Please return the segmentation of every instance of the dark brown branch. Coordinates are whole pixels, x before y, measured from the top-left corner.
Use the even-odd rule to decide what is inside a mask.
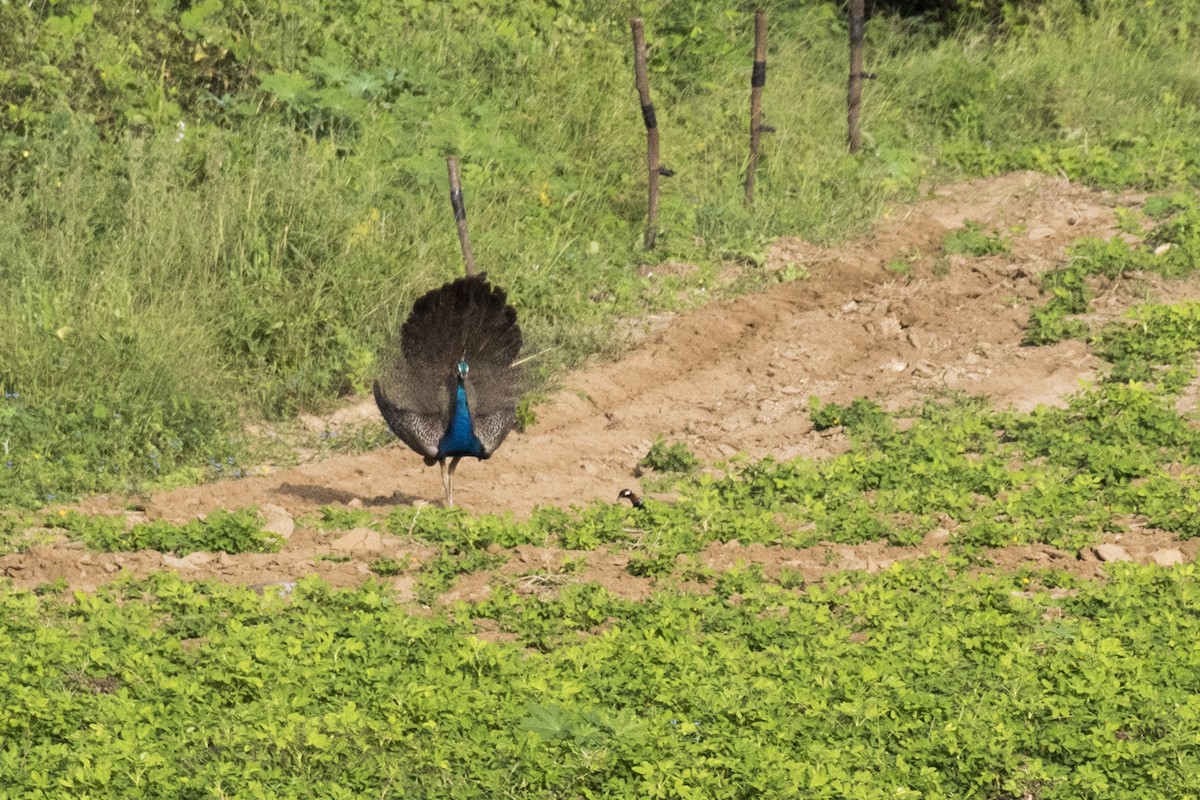
[[[745,178],[745,203],[752,206],[754,200],[757,168],[759,159],[760,136],[764,129],[762,125],[762,93],[766,80],[766,47],[767,39],[766,14],[763,9],[757,9],[755,16],[755,53],[751,76],[751,107],[749,160]]]
[[[645,236],[645,250],[654,249],[656,237],[656,221],[658,212],[660,167],[659,160],[659,140],[655,110],[651,100],[647,70],[647,59],[642,18],[632,18],[631,25],[634,46],[635,68],[635,80],[641,106],[642,116],[647,132],[648,203],[647,216],[647,228]]]

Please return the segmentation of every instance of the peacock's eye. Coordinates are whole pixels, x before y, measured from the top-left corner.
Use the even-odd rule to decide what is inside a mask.
[[[457,366],[458,374],[463,377],[467,375],[469,368],[468,363],[464,360],[459,362]]]

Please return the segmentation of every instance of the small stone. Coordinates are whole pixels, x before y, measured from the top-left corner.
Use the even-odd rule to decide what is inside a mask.
[[[416,578],[409,575],[403,575],[393,579],[391,582],[392,589],[398,601],[407,602],[415,599],[416,595]]]
[[[898,335],[902,330],[902,326],[899,320],[894,316],[888,316],[879,320],[877,327],[880,336],[887,337],[893,337]]]
[[[163,565],[168,568],[186,570],[194,570],[198,569],[197,565],[186,558],[176,557],[169,554],[163,554],[161,557]]]
[[[1179,565],[1184,563],[1184,554],[1180,550],[1173,548],[1155,551],[1151,556],[1152,560],[1158,565],[1164,567]]]
[[[321,418],[308,414],[300,414],[297,419],[302,425],[312,432],[317,433],[324,431],[327,427],[326,422]]]
[[[361,498],[355,497],[350,500],[346,503],[347,507],[353,509],[360,509],[364,507],[364,503]]]
[[[1119,545],[1111,543],[1106,543],[1094,547],[1093,552],[1098,559],[1105,562],[1130,561],[1131,557],[1125,549]]]
[[[913,369],[913,374],[922,378],[930,378],[934,376],[935,372],[933,365],[927,362],[919,362]]]
[[[376,553],[382,551],[383,547],[381,536],[377,531],[367,528],[356,528],[346,533],[331,543],[331,548],[337,551],[345,553]]]
[[[296,582],[280,582],[278,583],[261,583],[249,585],[248,588],[260,595],[265,595],[268,588],[282,597],[290,596],[296,585]]]
[[[922,545],[928,547],[933,547],[941,545],[947,542],[950,537],[950,531],[943,527],[938,527],[929,531],[923,539]]]
[[[295,524],[291,515],[280,506],[272,504],[265,504],[260,508],[267,521],[262,527],[263,531],[274,534],[286,539],[292,535],[295,529]]]
[[[869,562],[857,555],[856,551],[846,548],[842,548],[839,553],[840,557],[839,567],[840,569],[856,571],[866,571],[869,566]]]

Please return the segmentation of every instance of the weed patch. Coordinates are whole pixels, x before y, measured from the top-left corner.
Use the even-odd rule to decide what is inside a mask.
[[[1002,254],[1008,252],[1009,246],[997,232],[988,232],[978,223],[968,220],[962,228],[948,233],[943,240],[943,249],[948,253],[979,257]]]
[[[639,462],[639,467],[657,472],[674,473],[687,473],[696,471],[702,464],[689,450],[686,445],[680,442],[667,444],[661,434],[652,445],[649,451]]]

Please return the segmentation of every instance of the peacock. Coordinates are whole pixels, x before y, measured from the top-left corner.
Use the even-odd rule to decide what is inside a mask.
[[[381,371],[373,386],[376,403],[390,430],[429,464],[440,464],[447,508],[453,506],[453,475],[463,457],[490,458],[516,422],[515,407],[520,395],[520,372],[516,362],[523,342],[515,311],[502,288],[491,284],[482,272],[457,279],[419,297],[399,332],[399,339],[381,362]]]

